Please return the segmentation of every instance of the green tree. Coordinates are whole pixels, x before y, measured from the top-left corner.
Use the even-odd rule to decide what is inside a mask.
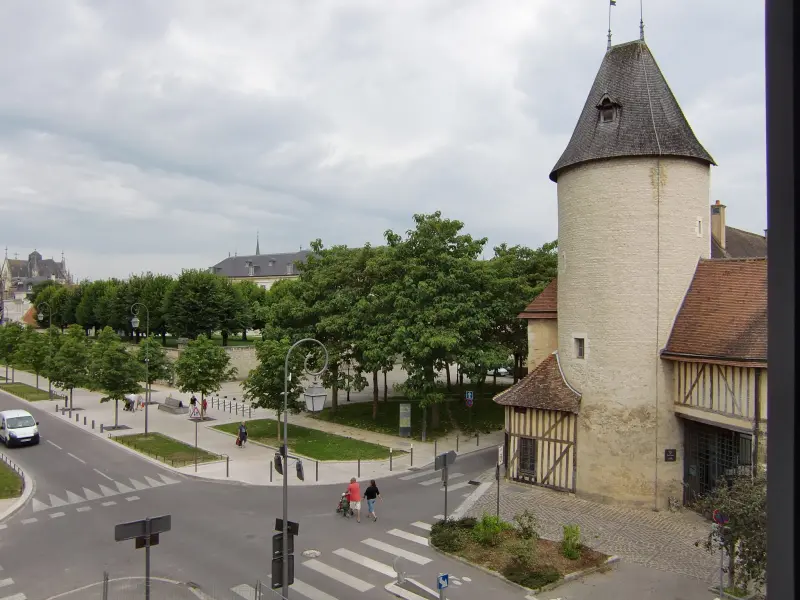
[[[244,280],[233,284],[238,288],[246,303],[247,309],[242,319],[248,327],[261,331],[265,327],[265,322],[258,318],[258,309],[265,303],[268,291],[251,281]],[[246,341],[246,328],[242,332],[242,340]]]
[[[69,326],[66,333],[60,337],[60,346],[55,353],[51,364],[48,370],[51,382],[58,387],[69,392],[69,406],[72,411],[72,405],[73,389],[88,385],[88,375],[89,353],[88,342],[84,331],[80,325],[74,324]]]
[[[61,322],[62,328],[78,323],[76,313],[78,305],[79,306],[82,299],[83,291],[83,284],[67,288],[69,291],[66,301],[62,307],[61,312]]]
[[[104,392],[101,402],[108,402],[113,400],[115,404],[115,428],[118,428],[118,403],[128,394],[138,393],[141,389],[140,383],[144,378],[144,369],[133,354],[129,352],[110,327],[105,327],[91,349],[90,356],[90,376],[92,389]]]
[[[174,373],[174,366],[167,356],[166,352],[162,344],[154,338],[144,338],[139,344],[136,353],[137,360],[144,366],[147,360],[147,365],[145,381],[151,385],[157,381],[171,381]]]
[[[179,391],[187,393],[201,392],[201,401],[207,395],[218,391],[224,382],[234,377],[237,371],[235,367],[230,367],[230,357],[225,350],[203,334],[200,334],[196,339],[191,341],[181,353],[175,364],[175,371]]]
[[[276,340],[266,339],[255,343],[258,366],[251,371],[243,383],[244,398],[255,406],[275,411],[278,422],[278,439],[281,439],[280,419],[283,412],[284,378],[286,355],[292,343],[287,339]],[[290,414],[298,414],[305,407],[299,399],[303,391],[302,379],[305,356],[302,351],[309,349],[297,347],[290,357],[287,405]]]
[[[227,347],[229,335],[240,331],[245,332],[252,322],[252,312],[240,287],[227,279],[219,278],[220,310],[220,331],[222,338],[222,345]]]
[[[748,473],[735,476],[729,480],[721,478],[714,489],[698,501],[695,508],[701,513],[710,514],[717,509],[730,520],[724,528],[714,527],[704,542],[697,542],[696,546],[702,544],[709,553],[718,554],[722,545],[728,558],[727,572],[730,591],[736,590],[742,592],[747,591],[752,584],[761,585],[765,583],[767,564],[767,480],[765,472],[755,476]]]
[[[48,338],[46,334],[41,334],[31,327],[26,327],[20,337],[15,356],[15,362],[32,370],[36,377],[36,388],[39,389],[39,379],[40,375],[47,367],[50,356],[50,347]]]
[[[53,280],[47,279],[48,280],[41,281],[33,285],[30,292],[27,295],[28,300],[34,305],[41,302],[40,296],[45,289],[52,287],[58,287],[63,285]]]
[[[167,305],[166,300],[169,291],[175,283],[174,279],[167,275],[155,275],[150,272],[144,275],[136,276],[142,283],[141,290],[137,301],[147,306],[150,312],[150,331],[152,335],[157,335],[161,336],[162,344],[166,346],[166,336],[168,332],[166,316]]]
[[[5,367],[5,380],[8,381],[8,377],[9,365],[12,369],[12,382],[14,379],[14,359],[24,331],[22,326],[15,322],[10,322],[0,326],[0,361]]]
[[[62,323],[61,315],[64,303],[68,297],[68,290],[64,285],[50,285],[43,288],[37,293],[32,302],[36,309],[37,317],[37,326],[41,328],[47,328],[51,321],[54,326],[61,327]]]
[[[211,337],[215,331],[219,331],[226,308],[222,290],[222,277],[205,271],[197,270],[184,270],[165,296],[166,319],[169,332],[174,336],[195,339],[201,334]]]
[[[106,291],[107,285],[107,281],[95,281],[82,284],[80,301],[75,309],[75,314],[76,322],[82,326],[87,334],[94,328],[95,332],[106,325],[97,317],[103,316],[98,312],[98,307],[102,308],[100,303]]]

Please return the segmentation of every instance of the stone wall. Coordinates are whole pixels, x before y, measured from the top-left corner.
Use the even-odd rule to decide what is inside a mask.
[[[237,371],[237,376],[233,379],[236,381],[241,381],[245,379],[251,370],[258,365],[255,348],[254,346],[230,346],[223,347],[226,352],[231,358],[231,366],[236,367]],[[181,353],[180,349],[166,348],[167,357],[173,362],[177,360]]]

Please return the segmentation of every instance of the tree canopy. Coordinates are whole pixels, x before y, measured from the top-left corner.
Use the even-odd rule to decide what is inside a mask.
[[[235,376],[236,368],[230,366],[230,357],[226,351],[202,333],[194,340],[190,341],[175,363],[175,370],[178,388],[181,392],[201,393],[201,397],[217,392],[224,382]]]

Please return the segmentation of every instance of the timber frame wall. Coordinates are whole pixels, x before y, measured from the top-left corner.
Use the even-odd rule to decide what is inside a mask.
[[[506,407],[505,415],[507,476],[513,480],[558,490],[575,493],[576,486],[577,456],[576,452],[577,434],[577,415],[569,412],[518,407]]]
[[[724,415],[744,418],[756,422],[765,420],[766,380],[766,370],[759,367],[732,366],[723,364],[700,362],[681,362],[674,362],[675,404],[710,411]]]

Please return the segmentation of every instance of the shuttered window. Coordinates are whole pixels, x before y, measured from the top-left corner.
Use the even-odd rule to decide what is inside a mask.
[[[536,468],[536,440],[532,438],[521,437],[519,440],[519,468],[520,474],[531,476],[535,476]]]

